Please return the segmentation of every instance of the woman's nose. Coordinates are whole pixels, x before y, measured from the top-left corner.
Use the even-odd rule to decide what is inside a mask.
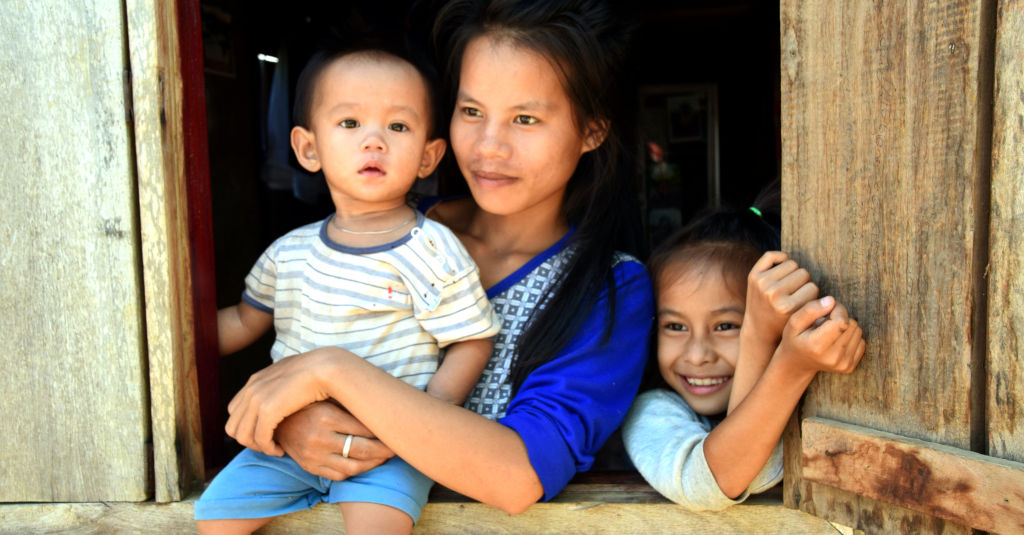
[[[482,130],[482,134],[478,141],[476,147],[481,156],[492,158],[503,158],[508,156],[510,152],[509,144],[505,138],[503,129],[499,126],[494,124],[487,124]]]

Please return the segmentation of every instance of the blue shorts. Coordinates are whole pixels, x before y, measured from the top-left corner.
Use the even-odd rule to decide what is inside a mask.
[[[416,522],[426,501],[433,482],[402,459],[394,457],[378,467],[342,481],[334,481],[308,473],[288,456],[276,457],[245,449],[230,462],[213,480],[194,505],[195,520],[261,518],[274,517],[313,507],[319,503],[366,502],[387,505],[405,512]]]

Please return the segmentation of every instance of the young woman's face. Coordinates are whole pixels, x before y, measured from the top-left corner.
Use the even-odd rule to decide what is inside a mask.
[[[503,215],[560,211],[567,184],[582,154],[598,146],[582,136],[575,124],[572,105],[551,63],[544,57],[526,48],[514,46],[510,41],[484,36],[471,40],[465,51],[461,68],[460,83],[450,130],[451,144],[461,170],[478,205],[487,212]]]
[[[699,414],[712,415],[724,412],[728,405],[735,363],[739,355],[739,334],[745,308],[745,295],[739,294],[734,290],[745,288],[745,281],[729,281],[718,265],[684,268],[669,264],[660,278],[657,299],[657,353],[659,369],[663,378]]]

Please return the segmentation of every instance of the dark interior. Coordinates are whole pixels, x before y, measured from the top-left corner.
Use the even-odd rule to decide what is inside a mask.
[[[643,257],[648,247],[703,207],[716,202],[745,206],[779,174],[779,4],[754,0],[635,0],[623,3],[623,11],[637,22],[630,64],[634,75],[631,144],[636,147],[636,176],[644,235],[636,253]],[[387,0],[360,0],[325,3],[222,0],[204,0],[202,6],[206,96],[218,308],[238,303],[246,273],[269,242],[296,226],[322,218],[332,211],[331,204],[318,192],[315,177],[289,189],[267,182],[264,170],[268,108],[275,70],[285,58],[292,81],[319,37],[326,33],[378,27],[383,35],[401,31],[390,23],[410,12],[410,2]],[[271,334],[254,346],[220,361],[220,392],[202,392],[204,396],[219,396],[223,407],[252,372],[268,364]],[[609,470],[629,469],[616,436],[611,439],[596,469]],[[213,469],[223,465],[238,449],[226,436],[223,445],[207,446],[207,466]],[[427,28],[432,14],[414,10],[416,27]],[[650,141],[660,147],[661,161],[651,156]],[[278,58],[277,64],[259,59],[260,54]],[[717,166],[717,196],[713,180]]]

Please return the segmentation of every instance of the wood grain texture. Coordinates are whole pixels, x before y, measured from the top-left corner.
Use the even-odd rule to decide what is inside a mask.
[[[1024,237],[1024,0],[1003,0],[998,4],[993,124],[992,199],[989,279],[988,392],[989,451],[992,455],[1024,463],[1024,253],[1021,248]]]
[[[170,1],[147,2],[127,1],[125,7],[127,13],[129,52],[132,74],[132,92],[143,271],[151,409],[154,491],[157,502],[180,500],[188,489],[203,480],[203,470],[194,343],[187,206],[182,119],[182,83],[177,42],[175,5]]]
[[[971,316],[974,168],[977,30],[973,12],[979,8],[970,2],[920,3],[907,1],[884,4],[849,1],[840,6],[803,2],[782,3],[783,60],[782,64],[784,246],[810,268],[827,292],[836,293],[863,325],[869,341],[868,354],[853,376],[827,375],[819,377],[808,396],[807,410],[816,415],[840,417],[856,406],[861,424],[917,438],[934,439],[965,448],[969,447],[968,404],[970,346],[968,320]]]
[[[987,261],[974,251],[979,184],[984,182],[976,149],[984,127],[979,121],[979,51],[982,47],[981,1],[875,3],[851,0],[830,4],[785,0],[780,4],[783,224],[784,248],[810,270],[825,292],[836,296],[863,325],[869,348],[858,370],[850,376],[824,374],[809,388],[801,414],[832,418],[909,437],[969,449],[971,444],[971,380],[975,279]],[[923,532],[958,532],[968,530],[878,502],[800,480],[800,469],[787,465],[787,500],[868,533],[900,533],[901,527],[926,526]]]
[[[1002,460],[968,451],[923,441],[908,439],[862,427],[824,419],[812,418],[803,421],[802,473],[805,479],[890,503],[988,532],[1001,533],[1024,533],[1024,463]]]
[[[786,508],[778,502],[745,503],[717,513],[691,513],[674,504],[664,502],[643,504],[584,501],[575,501],[570,496],[548,503],[535,505],[522,514],[513,516],[484,504],[459,502],[429,502],[412,533],[420,535],[491,534],[528,535],[532,534],[587,535],[643,533],[647,534],[748,535],[752,533],[767,534],[836,535],[837,529],[825,521],[803,512]],[[193,496],[189,500],[167,504],[144,503],[17,505],[0,505],[0,535],[30,532],[40,534],[56,533],[78,535],[196,533],[192,513]],[[344,533],[344,523],[338,507],[320,504],[314,509],[278,518],[256,533],[266,535],[305,535],[311,533]]]
[[[6,150],[0,162],[0,300],[6,309],[0,315],[0,344],[4,349],[0,398],[0,501],[67,501],[142,500],[146,498],[148,421],[143,357],[142,305],[130,136],[126,123],[123,24],[120,1],[100,0],[87,3],[8,1],[0,3],[0,16],[4,29],[0,51],[0,126]]]

